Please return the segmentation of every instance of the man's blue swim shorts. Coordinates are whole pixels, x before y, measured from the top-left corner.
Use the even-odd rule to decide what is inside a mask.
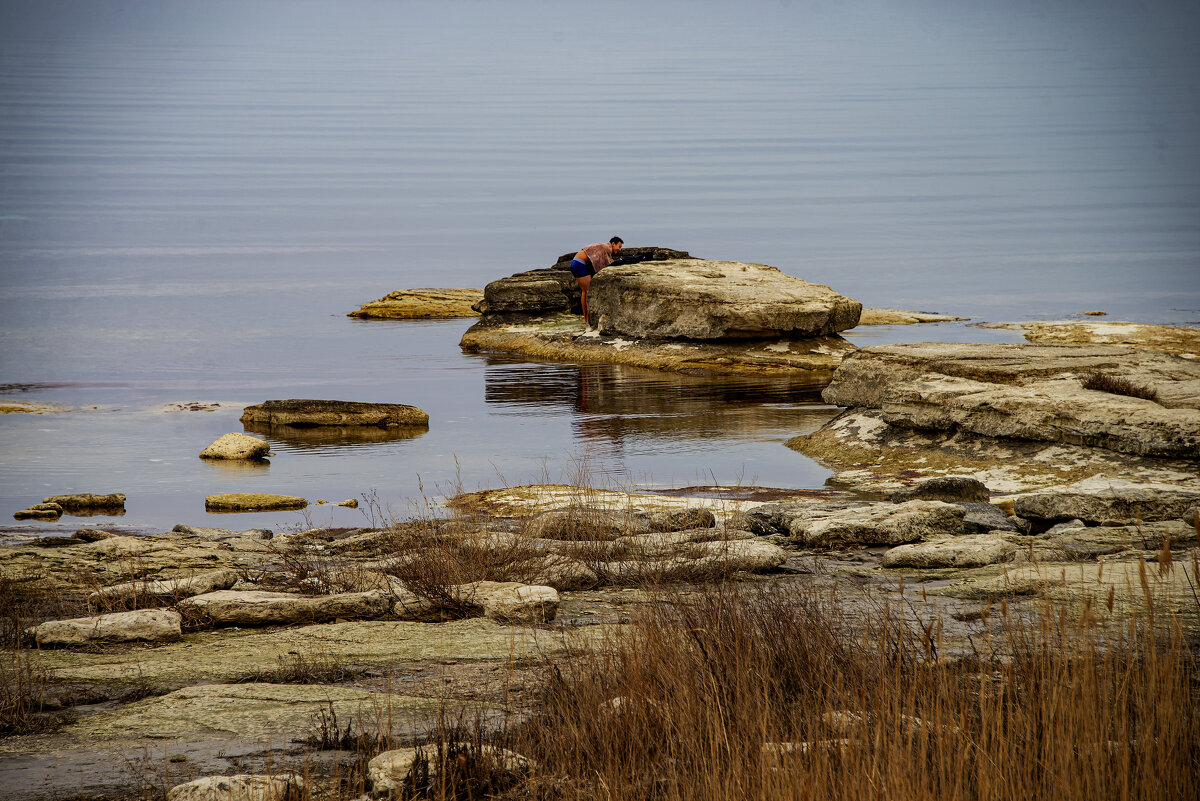
[[[588,263],[575,257],[571,263],[570,268],[572,274],[576,277],[582,277],[594,275],[594,272]]]

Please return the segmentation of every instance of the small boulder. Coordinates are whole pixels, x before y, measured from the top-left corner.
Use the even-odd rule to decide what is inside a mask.
[[[256,423],[274,426],[308,427],[323,426],[428,427],[429,415],[417,407],[402,404],[357,402],[330,400],[289,399],[285,400],[268,400],[263,403],[246,407],[240,419],[243,424]]]
[[[685,509],[661,511],[651,514],[649,521],[650,530],[656,532],[664,532],[679,531],[688,529],[711,528],[716,525],[716,520],[714,515],[709,509],[701,507],[693,507]]]
[[[43,647],[58,646],[76,646],[99,643],[131,642],[135,641],[156,642],[176,640],[181,637],[181,615],[173,610],[147,609],[43,623],[32,630],[38,645]]]
[[[87,528],[82,528],[74,531],[73,538],[85,542],[94,542],[114,537],[119,535],[103,530]]]
[[[229,433],[220,437],[206,448],[199,454],[200,458],[207,459],[236,460],[264,460],[270,451],[270,444],[259,438],[240,433]]]
[[[205,501],[206,511],[217,512],[252,512],[296,510],[305,508],[309,503],[303,497],[263,493],[222,493],[208,496]]]
[[[381,753],[369,761],[367,773],[369,783],[374,794],[382,794],[402,790],[408,778],[414,762],[419,758],[428,759],[428,778],[432,782],[445,772],[445,764],[439,764],[439,752],[436,746],[429,745],[418,748],[403,748]],[[523,773],[533,769],[531,760],[515,752],[489,745],[472,746],[464,744],[446,744],[440,754],[443,760],[451,753],[459,754],[463,758],[475,757],[490,761],[495,768],[512,773]]]
[[[962,506],[936,501],[913,500],[898,504],[874,504],[866,507],[816,515],[793,518],[789,529],[791,538],[810,546],[836,546],[848,544],[879,545],[897,545],[929,539],[948,534],[962,524],[966,511]]]
[[[259,775],[239,774],[231,776],[213,776],[200,778],[171,788],[167,795],[167,801],[287,801],[292,798],[298,798],[304,785],[302,777],[291,775]]]
[[[532,537],[559,540],[608,540],[629,534],[642,533],[648,530],[646,523],[632,514],[609,511],[590,507],[570,506],[551,510],[541,513],[530,520],[526,529],[527,534]]]
[[[1005,514],[1001,508],[988,502],[960,503],[966,511],[962,524],[955,533],[966,534],[977,534],[1000,530],[1005,530],[1020,534],[1022,530],[1015,519]]]
[[[967,476],[947,476],[928,479],[911,488],[896,492],[890,498],[895,504],[911,500],[927,500],[954,503],[973,503],[988,502],[991,493],[984,484],[975,478]]]
[[[461,587],[465,596],[482,606],[484,614],[489,618],[504,623],[527,624],[550,622],[555,618],[559,602],[558,592],[550,586],[529,585],[516,582],[492,582],[482,581]]]

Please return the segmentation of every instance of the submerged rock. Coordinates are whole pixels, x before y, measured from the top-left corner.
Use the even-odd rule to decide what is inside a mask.
[[[256,460],[264,459],[269,455],[270,445],[264,440],[241,433],[229,433],[220,437],[201,452],[199,456],[204,459],[233,459]]]
[[[483,291],[476,288],[419,288],[394,291],[375,301],[364,303],[359,310],[348,313],[348,317],[376,319],[410,319],[433,318],[474,317],[480,313],[472,307],[483,299]]]
[[[246,407],[240,419],[244,423],[255,423],[279,426],[305,427],[310,426],[428,426],[429,415],[416,407],[402,404],[374,403],[327,400],[290,399],[286,400],[268,400],[263,403]]]
[[[252,512],[294,510],[305,508],[308,504],[307,500],[301,497],[266,493],[222,493],[208,496],[205,501],[206,511],[221,512]]]
[[[841,295],[824,286],[808,283],[767,265],[690,259],[606,268],[594,277],[589,292],[589,314],[601,332],[641,338],[714,340],[825,336],[857,326],[862,307],[861,303]]]
[[[181,614],[170,610],[148,609],[57,621],[49,621],[38,626],[33,631],[38,646],[75,646],[99,643],[131,642],[135,641],[158,642],[175,640],[181,637]]]

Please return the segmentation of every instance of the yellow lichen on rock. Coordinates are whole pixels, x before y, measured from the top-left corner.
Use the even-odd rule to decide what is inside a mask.
[[[207,496],[205,500],[206,512],[248,512],[304,509],[309,503],[303,497],[264,493],[223,493]]]

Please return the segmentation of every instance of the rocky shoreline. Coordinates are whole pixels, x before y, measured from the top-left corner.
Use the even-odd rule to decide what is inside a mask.
[[[578,288],[562,264],[492,282],[473,302],[482,319],[463,334],[462,349],[568,361],[607,361],[678,372],[779,375],[809,383],[843,411],[817,431],[786,443],[835,471],[825,489],[800,491],[699,488],[683,494],[557,485],[518,486],[458,495],[432,514],[357,529],[235,530],[180,525],[142,537],[82,528],[73,537],[0,546],[0,592],[13,614],[5,632],[6,685],[26,693],[0,743],[0,784],[16,799],[44,799],[126,793],[152,771],[171,799],[223,798],[246,786],[263,798],[286,798],[298,772],[321,773],[314,788],[352,760],[351,748],[324,747],[342,729],[374,727],[380,742],[415,744],[451,711],[507,719],[524,717],[534,705],[535,667],[557,664],[591,642],[621,642],[638,610],[654,597],[704,598],[729,586],[826,589],[867,614],[892,601],[921,622],[937,619],[940,660],[973,653],[975,636],[991,632],[990,604],[1052,603],[1104,626],[1130,620],[1149,606],[1195,638],[1200,632],[1200,574],[1200,368],[1191,334],[1101,323],[1031,327],[1028,345],[920,343],[857,348],[839,336],[865,319],[861,303],[762,265],[698,260],[681,251],[645,247],[595,278],[587,322],[574,313]],[[288,400],[245,407],[245,429],[300,438],[364,428],[382,437],[421,435],[430,415],[407,405]],[[375,755],[366,785],[370,798],[381,798],[405,780],[413,755],[403,748]],[[259,462],[271,455],[266,440],[228,433],[198,456]],[[50,496],[27,511],[48,517],[99,506],[124,509],[125,496]],[[209,508],[304,508],[304,497],[209,495]],[[885,326],[944,320],[926,313],[883,310],[866,318]],[[528,770],[524,757],[499,750],[493,757]],[[154,751],[154,765],[117,768]]]

